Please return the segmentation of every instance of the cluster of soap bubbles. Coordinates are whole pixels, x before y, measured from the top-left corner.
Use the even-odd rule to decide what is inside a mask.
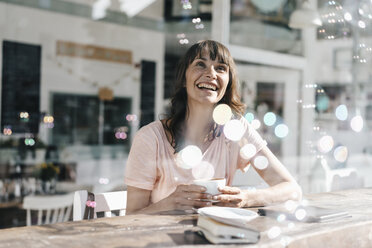
[[[357,114],[350,119],[350,126],[353,131],[357,132],[361,132],[364,126],[364,121],[362,117],[358,114]],[[335,113],[335,115],[338,120],[343,121],[347,120],[349,116],[349,114],[347,106],[343,104],[341,104],[336,108]]]
[[[202,29],[204,28],[204,24],[202,23],[201,22],[201,18],[197,17],[198,18],[193,18],[192,21],[193,24],[195,24],[195,28],[198,29]]]
[[[353,5],[353,9],[348,9],[352,12],[347,11],[348,6],[343,7],[338,1],[332,1],[327,1],[319,10],[323,25],[318,28],[318,38],[331,40],[335,39],[348,37],[352,35],[352,26],[354,26],[360,31],[354,31],[356,32],[365,33],[368,37],[370,28],[369,27],[372,23],[372,4],[371,0],[361,0],[354,4]],[[355,63],[361,64],[365,64],[372,60],[372,50],[371,45],[365,44],[367,43],[362,41],[358,44],[356,44],[356,49],[354,49],[354,53],[352,58]],[[354,6],[357,6],[357,11],[353,17],[352,13],[354,12]],[[363,35],[361,35],[362,39]]]
[[[126,117],[125,117],[128,122],[134,122],[138,120],[138,119],[137,115],[133,114],[127,114]]]
[[[12,130],[11,127],[4,127],[3,132],[4,135],[9,136],[12,134]]]
[[[285,211],[289,213],[292,213],[294,217],[297,221],[302,221],[306,218],[308,214],[306,210],[306,206],[308,205],[308,201],[305,199],[299,203],[292,200],[289,200],[284,203]],[[280,239],[280,243],[283,247],[287,247],[292,241],[292,240],[293,239],[288,236],[282,235],[282,229],[278,226],[271,226],[267,231],[267,237],[270,239]],[[288,229],[292,229],[295,228],[295,223],[289,219],[288,220],[286,215],[284,214],[279,214],[276,219],[277,223],[282,223],[281,226],[286,220]]]
[[[233,114],[231,108],[225,104],[218,104],[213,111],[213,119],[216,124],[223,125],[223,132],[226,138],[234,142],[240,142],[239,145],[241,145],[239,153],[242,159],[249,160],[256,155],[257,149],[255,145],[245,142],[247,141],[241,142],[245,132],[246,132],[246,128],[241,120],[233,119]],[[199,179],[212,178],[214,174],[214,167],[208,162],[202,160],[203,157],[202,152],[199,147],[191,145],[187,146],[179,152],[176,159],[178,166],[184,169],[192,169],[193,178]],[[268,159],[263,156],[257,156],[253,161],[256,168],[262,170],[266,169],[268,167],[269,163]],[[264,117],[264,121],[269,127],[275,124],[277,118],[274,113],[270,112]],[[287,128],[283,123],[276,126],[278,127],[278,137],[285,137],[289,130],[281,130]],[[247,114],[246,117],[252,117],[252,123],[254,120],[254,115]]]
[[[349,23],[346,21],[353,17],[351,17],[350,13],[346,12],[341,4],[336,1],[327,1],[324,5],[320,7],[319,11],[320,15],[323,25],[318,28],[318,38],[330,40],[346,37],[350,36],[351,32],[351,28]]]
[[[364,42],[362,42],[357,45],[356,50],[353,56],[353,60],[358,63],[361,64],[366,64],[372,60],[372,47],[366,43]],[[365,24],[364,25],[365,27]]]
[[[109,184],[110,180],[107,178],[99,178],[98,183],[99,181],[99,185],[100,184],[106,185]]]
[[[35,140],[32,138],[26,138],[24,141],[25,145],[28,146],[34,146],[35,144]]]
[[[53,128],[54,126],[54,117],[49,115],[47,115],[43,117],[43,121],[44,125],[48,128]]]
[[[190,146],[187,146],[178,153],[176,158],[178,166],[184,169],[190,169],[192,170],[192,174],[195,179],[209,179],[213,177],[214,175],[214,167],[210,163],[206,161],[202,161],[202,152],[199,147],[192,145],[188,145]]]
[[[192,9],[192,5],[190,1],[191,0],[181,0],[182,8],[186,10]]]
[[[177,35],[178,40],[179,38],[179,42],[181,45],[185,45],[189,43],[189,41],[186,37],[185,33],[180,33],[178,34]]]
[[[19,116],[22,121],[28,121],[30,117],[29,113],[27,112],[20,112]]]
[[[318,131],[321,136],[317,139],[315,149],[311,151],[316,154],[318,159],[323,159],[327,156],[329,160],[330,159],[339,163],[345,163],[348,158],[349,152],[347,147],[341,144],[337,144],[337,143],[332,136],[325,133],[326,132],[317,125],[313,127],[313,131]],[[334,114],[337,120],[343,122],[348,121],[351,129],[355,132],[362,132],[364,125],[364,121],[362,117],[358,113],[354,116],[350,116],[348,108],[345,104],[339,104],[335,109]],[[324,90],[320,91],[321,87],[320,89],[317,85],[317,99],[316,106],[317,104],[317,109],[321,112],[327,111],[329,108],[329,102],[327,94]],[[325,98],[320,98],[323,96]],[[327,101],[324,100],[327,99]]]
[[[318,151],[322,154],[326,154],[330,153],[333,149],[333,158],[338,162],[343,163],[347,160],[348,156],[348,149],[346,146],[340,145],[335,146],[335,142],[332,136],[328,135],[324,135],[318,140],[317,145]],[[323,158],[323,156],[319,156],[319,158]]]
[[[120,139],[124,140],[128,138],[127,137],[128,127],[125,126],[123,127],[118,128],[115,132],[115,137],[116,139]]]
[[[285,123],[280,123],[279,118],[275,113],[271,112],[266,112],[263,118],[263,121],[266,126],[271,127],[277,124],[274,129],[274,134],[279,138],[284,138],[288,135],[289,131],[288,127]],[[253,128],[258,129],[262,126],[260,120],[256,119],[253,113],[248,113],[244,116],[248,122],[250,122],[253,127]]]

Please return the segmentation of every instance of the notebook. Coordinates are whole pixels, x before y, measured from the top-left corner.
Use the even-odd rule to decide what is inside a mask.
[[[209,207],[201,208],[197,210],[200,215],[208,216],[209,217],[215,220],[223,223],[240,227],[244,227],[247,223],[253,219],[254,219],[259,216],[256,212],[249,210],[240,208],[222,207],[214,206],[216,207]]]
[[[247,227],[248,222],[258,216],[257,213],[250,210],[236,208],[220,207],[208,207],[198,209],[199,215],[197,225],[203,233],[206,239],[215,244],[224,243],[257,243],[260,237],[260,232],[256,230]]]

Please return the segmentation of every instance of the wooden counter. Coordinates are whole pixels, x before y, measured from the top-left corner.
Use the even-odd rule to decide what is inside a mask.
[[[104,218],[89,221],[69,222],[50,225],[27,227],[20,227],[0,230],[0,247],[10,247],[14,248],[33,247],[47,248],[52,247],[100,247],[177,247],[183,245],[187,247],[211,247],[206,240],[195,234],[197,215],[133,215],[124,217]],[[307,195],[310,205],[347,210],[353,217],[327,223],[305,223],[284,221],[279,223],[275,219],[268,217],[259,217],[251,222],[261,232],[261,240],[256,245],[231,245],[227,247],[283,247],[281,242],[286,241],[288,247],[312,247],[317,248],[326,247],[349,248],[354,247],[359,248],[372,247],[372,189],[359,189],[353,190]],[[281,235],[273,239],[268,238],[267,231],[274,226],[278,226],[281,230]]]

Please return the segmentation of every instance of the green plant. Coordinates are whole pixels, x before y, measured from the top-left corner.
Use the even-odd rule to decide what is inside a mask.
[[[56,166],[52,163],[45,163],[45,162],[36,167],[35,176],[40,178],[43,181],[49,181],[57,176],[60,172],[59,167]]]
[[[16,139],[10,138],[8,139],[0,140],[0,148],[16,148],[18,145],[18,143]]]

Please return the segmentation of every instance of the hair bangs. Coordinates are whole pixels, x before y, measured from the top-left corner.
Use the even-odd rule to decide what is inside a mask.
[[[219,63],[222,63],[227,65],[230,66],[231,62],[230,60],[231,56],[227,49],[220,44],[218,44],[209,40],[205,40],[195,44],[195,49],[191,49],[191,53],[189,57],[188,58],[188,64],[191,64],[195,59],[200,58],[207,55],[208,54],[210,59],[212,60],[216,60],[217,59]]]

